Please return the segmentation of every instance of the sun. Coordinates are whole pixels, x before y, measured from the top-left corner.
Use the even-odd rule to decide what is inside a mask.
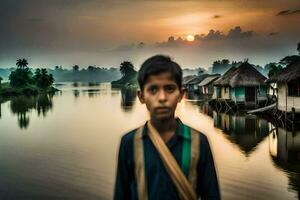
[[[186,37],[187,41],[191,42],[195,40],[193,39],[195,39],[193,35],[187,35]]]

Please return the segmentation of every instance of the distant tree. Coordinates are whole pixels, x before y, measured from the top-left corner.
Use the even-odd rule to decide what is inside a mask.
[[[1,87],[1,82],[3,79],[0,75],[0,89]]]
[[[95,66],[88,66],[87,70],[88,68],[88,71],[93,71],[97,69]]]
[[[289,65],[295,63],[299,63],[300,61],[300,42],[298,42],[297,46],[297,50],[299,55],[295,55],[287,56],[281,59],[279,63],[283,65]]]
[[[16,63],[17,67],[18,67],[24,70],[28,65],[28,61],[27,60],[23,58],[24,59],[18,59]]]
[[[77,65],[75,65],[71,68],[73,68],[73,71],[79,71],[79,66]]]
[[[268,76],[269,78],[278,74],[283,70],[281,69],[283,69],[281,65],[276,65],[276,63],[270,63],[268,66],[269,70],[270,69],[268,73]]]
[[[121,63],[120,66],[120,71],[123,76],[125,76],[132,73],[133,72],[135,72],[134,67],[132,63],[128,61],[125,61]]]
[[[37,68],[34,74],[33,79],[36,81],[34,82],[38,82],[40,80],[41,76],[41,69]]]
[[[265,72],[264,71],[264,68],[262,66],[258,65],[256,65],[252,64],[252,65],[255,69],[261,73]]]
[[[227,59],[223,59],[221,62],[222,65],[229,65],[230,61]]]
[[[37,86],[42,88],[46,88],[50,87],[53,83],[54,82],[54,78],[53,78],[52,74],[48,74],[48,73],[47,69],[43,68],[44,69],[36,69],[34,76],[34,78],[33,76],[35,82]]]
[[[221,59],[223,60],[218,60],[213,62],[212,69],[212,73],[216,74],[214,73],[222,74],[226,71],[231,67],[230,61],[227,59]]]
[[[12,71],[10,75],[9,74],[10,85],[14,87],[20,87],[28,85],[33,83],[32,74],[32,73],[29,68],[17,68],[16,70]]]
[[[58,70],[62,70],[62,66],[55,66],[55,70],[60,71]]]
[[[282,59],[281,59],[279,63],[283,65],[289,65],[291,64],[300,62],[300,56],[296,55],[291,55],[293,56],[287,56]]]
[[[198,69],[197,75],[198,73],[198,77],[199,76],[205,73],[206,72],[205,69],[204,69],[200,67]]]

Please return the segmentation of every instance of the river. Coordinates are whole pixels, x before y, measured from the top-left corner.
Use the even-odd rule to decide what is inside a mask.
[[[93,85],[83,84],[64,83],[55,86],[62,90],[54,95],[41,95],[37,97],[17,97],[0,104],[0,200],[7,200],[15,199],[46,200],[62,199],[66,200],[87,199],[112,199],[115,176],[117,153],[121,136],[130,130],[144,123],[149,117],[146,109],[131,92],[126,92],[116,89],[111,89],[110,83],[105,83]],[[201,131],[208,137],[214,157],[220,184],[222,199],[299,199],[300,191],[300,131],[288,131],[276,126],[267,120],[255,115],[217,113],[205,104],[192,100],[184,99],[178,106],[176,114],[183,122]]]

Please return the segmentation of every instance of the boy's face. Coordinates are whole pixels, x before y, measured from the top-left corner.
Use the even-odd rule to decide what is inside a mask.
[[[151,119],[160,120],[165,120],[169,119],[174,118],[174,114],[176,109],[177,104],[181,101],[183,96],[183,92],[178,86],[175,81],[171,76],[170,72],[166,72],[156,75],[150,75],[147,80],[147,81],[144,85],[143,91],[138,91],[138,96],[141,102],[141,103],[145,104],[151,115]]]

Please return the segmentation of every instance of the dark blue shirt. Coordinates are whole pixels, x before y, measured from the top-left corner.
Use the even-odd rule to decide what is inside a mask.
[[[143,134],[143,139],[145,162],[145,171],[147,184],[148,196],[148,200],[179,200],[178,194],[175,186],[172,181],[161,160],[158,153],[147,134],[147,127],[145,123]],[[122,137],[119,151],[116,181],[114,195],[114,200],[137,200],[137,190],[135,177],[134,164],[133,142],[135,129]],[[197,167],[198,176],[197,181],[197,196],[202,198],[200,200],[213,199],[220,199],[220,195],[218,182],[213,159],[208,140],[204,134],[200,133],[200,155]],[[175,134],[166,144],[180,166],[182,155],[182,151],[183,141],[187,139],[183,133],[183,123],[177,118],[177,126]]]

